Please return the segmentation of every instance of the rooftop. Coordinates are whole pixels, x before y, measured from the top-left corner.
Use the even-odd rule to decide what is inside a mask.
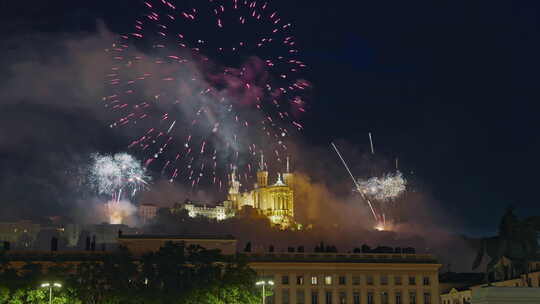
[[[351,263],[409,263],[436,264],[438,263],[434,256],[427,254],[388,254],[372,253],[368,254],[362,253],[300,253],[247,253],[248,260],[251,262],[304,262],[308,263],[315,262]]]
[[[462,283],[472,285],[483,282],[484,280],[484,273],[480,272],[461,273],[451,272],[448,272],[440,274],[439,278],[439,282],[442,283]]]
[[[173,239],[178,240],[237,240],[234,236],[226,234],[134,234],[128,235],[124,234],[120,236],[119,235],[119,239],[162,239],[169,240]]]

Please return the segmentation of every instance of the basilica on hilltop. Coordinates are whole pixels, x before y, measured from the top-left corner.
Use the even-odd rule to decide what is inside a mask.
[[[269,182],[269,173],[265,164],[262,154],[257,173],[257,181],[251,190],[243,192],[241,190],[241,184],[237,178],[235,170],[230,174],[229,181],[229,188],[227,200],[216,206],[210,206],[203,203],[187,201],[179,206],[187,211],[190,217],[202,216],[218,220],[222,220],[236,216],[243,208],[251,208],[261,215],[268,217],[271,223],[278,226],[283,229],[291,227],[294,223],[294,191],[293,187],[294,179],[294,174],[290,172],[288,157],[284,174],[278,172],[274,183]]]

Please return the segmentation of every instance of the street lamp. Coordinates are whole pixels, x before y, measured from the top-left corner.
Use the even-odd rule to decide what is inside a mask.
[[[53,283],[47,282],[41,284],[41,288],[49,288],[49,304],[52,304],[52,292],[53,288],[61,288],[62,286],[61,284],[56,282]]]
[[[262,304],[265,304],[265,287],[266,285],[270,285],[270,286],[274,285],[274,282],[270,280],[266,281],[262,280],[261,281],[257,281],[256,284],[258,286],[262,286],[262,295],[263,301],[262,299]]]

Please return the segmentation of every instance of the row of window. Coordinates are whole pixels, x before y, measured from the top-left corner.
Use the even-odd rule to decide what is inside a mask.
[[[369,291],[363,294],[359,291],[355,291],[352,293],[352,297],[348,297],[348,293],[344,291],[338,292],[338,302],[334,303],[333,292],[331,291],[325,291],[321,297],[318,291],[315,290],[310,293],[311,304],[363,304],[361,303],[371,304],[375,304],[375,292]],[[404,304],[404,296],[408,296],[408,304],[417,304],[417,291],[410,291],[407,293],[398,291],[393,293],[394,299],[393,303],[398,304]],[[296,304],[307,304],[305,290],[296,290]],[[284,289],[281,294],[282,298],[282,304],[293,304],[290,300],[290,293],[288,289]],[[389,292],[383,291],[379,293],[380,299],[379,303],[384,304],[389,304],[390,300]],[[423,292],[423,304],[432,304],[430,292]],[[272,299],[270,299],[269,303],[273,303]]]
[[[324,285],[332,285],[334,284],[332,275],[325,275],[323,278]],[[366,275],[365,280],[365,285],[375,285],[375,281],[374,276],[370,275]],[[385,275],[381,275],[379,281],[380,285],[389,285],[389,276]],[[338,276],[337,285],[347,285],[347,276]],[[313,275],[309,277],[311,285],[319,285],[319,276]],[[284,274],[281,278],[281,285],[289,285],[290,283],[289,276]],[[361,285],[361,276],[352,276],[352,285]],[[299,274],[296,278],[296,285],[304,285],[304,276]],[[393,281],[394,285],[402,285],[402,276],[394,276]],[[417,284],[415,276],[408,276],[408,285],[412,286]],[[421,283],[425,286],[430,286],[430,277],[424,276]]]

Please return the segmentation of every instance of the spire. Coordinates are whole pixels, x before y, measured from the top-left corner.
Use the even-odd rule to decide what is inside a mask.
[[[236,180],[236,167],[237,166],[233,167],[233,170],[231,174],[231,181],[233,184]]]
[[[261,157],[259,167],[260,171],[264,171],[264,155],[262,151],[261,152]]]

